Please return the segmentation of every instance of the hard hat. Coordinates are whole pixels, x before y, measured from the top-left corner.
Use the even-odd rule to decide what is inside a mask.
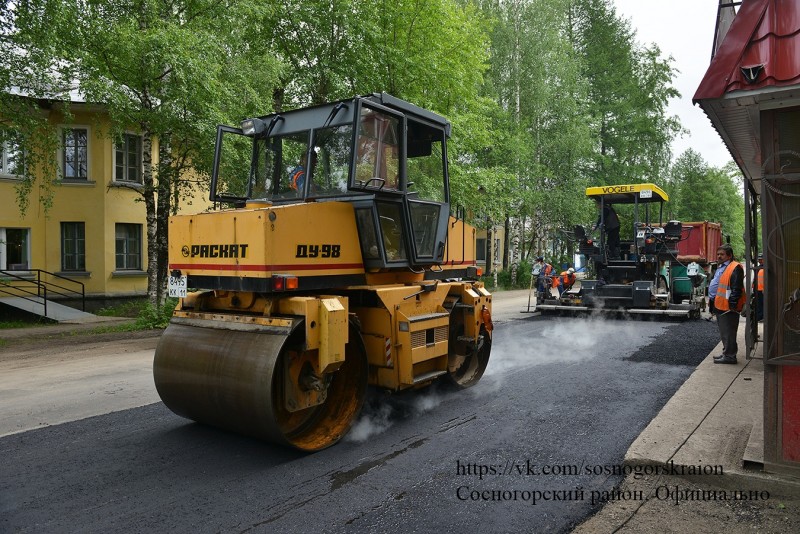
[[[543,256],[538,256],[536,259],[536,261],[542,261],[544,260]]]
[[[575,273],[575,269],[571,267],[568,270],[568,271],[570,274]]]

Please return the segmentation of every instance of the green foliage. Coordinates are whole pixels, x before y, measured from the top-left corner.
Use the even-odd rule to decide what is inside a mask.
[[[680,131],[680,125],[676,118],[667,116],[666,109],[669,99],[681,96],[671,84],[676,72],[672,65],[672,58],[663,59],[657,46],[643,47],[637,43],[628,21],[619,17],[608,0],[578,0],[573,4],[574,24],[577,46],[583,56],[584,74],[589,84],[589,105],[587,111],[596,144],[588,172],[594,185],[658,181],[666,171],[670,160],[670,142]]]
[[[515,284],[512,279],[513,275],[511,266],[508,270],[499,271],[497,274],[497,286],[494,285],[494,275],[486,275],[481,278],[487,288],[492,289],[510,290],[515,289],[524,289],[528,288],[531,280],[531,264],[526,261],[522,261],[517,265],[516,282]]]
[[[618,16],[610,0],[400,0],[378,3],[371,0],[285,0],[281,2],[197,0],[41,0],[37,2],[17,2],[0,13],[0,36],[15,52],[0,60],[0,84],[23,88],[29,95],[67,98],[65,90],[76,87],[87,100],[105,104],[114,122],[110,137],[134,128],[160,144],[159,165],[145,168],[143,195],[148,217],[148,258],[150,300],[156,305],[166,274],[166,219],[176,208],[176,200],[193,192],[192,173],[203,182],[211,170],[216,124],[238,124],[243,118],[382,90],[448,117],[454,128],[448,148],[452,205],[467,206],[471,220],[483,227],[506,223],[523,259],[546,246],[565,229],[594,221],[595,208],[583,195],[588,185],[650,181],[662,184],[671,156],[668,146],[681,127],[666,111],[669,100],[679,96],[672,83],[676,73],[672,58],[664,58],[657,46],[640,46],[629,23]],[[45,142],[39,159],[33,149],[28,163],[52,177],[58,140],[31,122],[41,116],[17,106],[3,91],[0,104],[8,125],[23,129],[29,141]],[[18,202],[23,208],[33,199],[48,207],[53,180],[33,181],[33,174],[18,185]],[[725,228],[735,237],[740,234],[732,215]],[[562,244],[555,253],[568,257],[571,251]]]
[[[118,304],[102,308],[96,311],[94,315],[113,317],[129,317],[136,318],[147,304],[147,299],[135,299],[133,300],[127,300]]]
[[[744,203],[742,189],[742,177],[735,165],[719,168],[708,165],[696,150],[688,149],[676,160],[671,170],[669,182],[666,187],[672,201],[668,204],[670,218],[682,221],[709,221],[722,223],[723,235],[729,236],[736,257],[742,257],[744,252]]]
[[[526,288],[530,286],[531,278],[532,265],[527,261],[521,261],[518,266],[517,275],[517,279],[516,288]]]
[[[165,328],[168,324],[177,303],[177,299],[170,298],[166,300],[163,306],[155,306],[148,302],[141,310],[136,320],[135,325],[135,329],[154,329]]]
[[[37,326],[41,326],[43,324],[38,322],[24,321],[0,321],[0,330],[5,329],[10,329],[25,328]]]

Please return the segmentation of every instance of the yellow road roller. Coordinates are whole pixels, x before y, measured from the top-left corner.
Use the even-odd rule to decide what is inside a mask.
[[[218,126],[210,195],[215,208],[199,214],[171,216],[169,223],[169,294],[180,300],[155,352],[154,381],[161,399],[173,412],[193,420],[308,451],[329,447],[344,436],[361,410],[368,384],[391,392],[423,387],[441,379],[461,389],[477,383],[488,364],[492,339],[491,296],[480,281],[475,259],[475,229],[450,211],[447,148],[451,125],[445,118],[387,94],[376,94],[244,120],[240,127]]]

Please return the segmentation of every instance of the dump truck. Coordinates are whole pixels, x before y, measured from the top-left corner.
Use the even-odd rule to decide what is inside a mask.
[[[677,244],[677,256],[669,262],[664,262],[662,274],[669,281],[670,301],[676,304],[691,300],[695,294],[707,292],[707,284],[711,279],[717,263],[716,250],[723,243],[722,228],[721,223],[705,221],[682,222],[682,238]],[[701,275],[695,274],[694,279],[688,276],[689,272],[696,272],[698,266],[702,271]],[[701,280],[700,285],[695,282]]]
[[[600,239],[590,236],[582,225],[574,228],[579,252],[586,257],[589,268],[588,276],[572,289],[557,297],[547,290],[537,298],[536,310],[544,312],[561,311],[593,311],[640,314],[650,314],[697,318],[705,308],[704,287],[706,276],[701,266],[695,261],[685,265],[678,261],[678,243],[685,238],[683,227],[679,221],[662,222],[664,203],[668,201],[668,194],[652,182],[586,188],[586,196],[595,200],[600,214],[596,227]],[[629,226],[620,228],[617,214],[611,208],[616,205],[632,206]],[[613,229],[616,235],[612,235],[612,226],[607,219],[611,212],[615,218]],[[672,288],[680,288],[685,294],[673,293]],[[682,282],[688,282],[689,290],[683,287]],[[680,265],[684,267],[683,271],[673,268]]]
[[[166,407],[186,418],[307,451],[323,450],[343,437],[359,414],[369,385],[394,393],[443,381],[457,389],[475,385],[487,367],[492,342],[491,295],[479,280],[475,251],[475,228],[450,213],[447,146],[452,124],[439,115],[385,93],[370,95],[243,120],[240,127],[219,125],[209,195],[216,209],[190,215],[176,215],[169,219],[169,294],[180,299],[155,352],[153,371],[156,388]]]

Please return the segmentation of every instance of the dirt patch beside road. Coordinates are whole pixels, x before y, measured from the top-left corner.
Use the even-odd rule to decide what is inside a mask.
[[[53,325],[53,326],[8,330],[0,330],[0,362],[56,355],[76,349],[91,350],[91,345],[107,344],[119,341],[157,339],[164,330],[119,331],[98,333],[99,325]]]

